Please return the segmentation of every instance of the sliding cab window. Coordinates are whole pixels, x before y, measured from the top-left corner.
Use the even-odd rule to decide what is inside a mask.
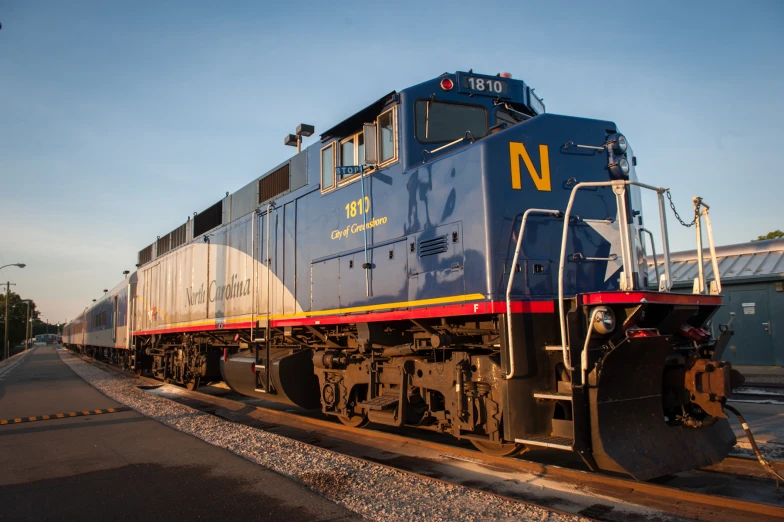
[[[339,166],[358,166],[363,164],[364,160],[364,133],[360,132],[342,140],[339,147]],[[338,183],[342,183],[346,181],[352,180],[358,176],[358,172],[353,174],[342,174],[339,176]]]
[[[334,188],[335,188],[335,165],[336,145],[334,141],[331,144],[321,149],[321,189],[323,193]]]
[[[398,158],[397,126],[397,121],[396,117],[397,111],[396,106],[377,117],[376,124],[378,141],[379,167],[393,162]]]
[[[416,136],[417,140],[422,143],[439,143],[453,141],[465,137],[468,131],[475,140],[484,137],[488,134],[487,113],[485,108],[481,106],[450,103],[426,100],[418,100],[415,104]]]

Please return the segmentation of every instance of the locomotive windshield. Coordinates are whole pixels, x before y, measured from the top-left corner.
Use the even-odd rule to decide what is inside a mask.
[[[435,143],[451,141],[464,137],[468,130],[475,139],[487,136],[487,110],[481,106],[459,104],[425,100],[418,100],[415,105],[416,129],[416,138],[422,143]]]

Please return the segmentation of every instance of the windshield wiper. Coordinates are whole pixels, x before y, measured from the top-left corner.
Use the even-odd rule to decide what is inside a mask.
[[[472,143],[476,141],[471,131],[467,130],[464,136],[430,151],[426,150],[422,150],[423,159],[423,163],[428,161],[427,155],[436,153],[458,143],[468,140]]]

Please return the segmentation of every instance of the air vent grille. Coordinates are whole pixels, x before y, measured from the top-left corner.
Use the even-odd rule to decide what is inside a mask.
[[[195,216],[193,220],[193,237],[195,238],[221,225],[222,221],[222,207],[223,203],[222,200]]]
[[[167,234],[157,240],[157,246],[156,250],[157,254],[157,257],[160,257],[166,253],[170,250],[170,236]]]
[[[259,204],[267,201],[289,190],[290,183],[289,170],[289,164],[287,164],[259,180]]]
[[[428,256],[440,254],[448,251],[448,243],[446,234],[432,239],[419,241],[419,256],[420,258]]]
[[[184,244],[186,240],[186,224],[184,224],[179,227],[168,234],[157,239],[156,258],[158,258],[172,250]]]
[[[186,243],[186,223],[169,233],[170,241],[170,249],[174,249]]]
[[[152,251],[153,245],[150,245],[138,252],[138,265],[140,266],[146,264],[152,260]]]

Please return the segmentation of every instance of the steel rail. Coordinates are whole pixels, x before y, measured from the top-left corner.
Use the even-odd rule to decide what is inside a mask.
[[[685,490],[669,486],[553,465],[534,462],[516,458],[492,456],[479,451],[397,434],[347,426],[330,420],[314,418],[268,408],[173,386],[176,394],[233,411],[255,409],[247,416],[255,418],[253,413],[275,418],[275,422],[292,427],[304,425],[311,429],[317,428],[329,432],[333,435],[343,433],[387,441],[398,445],[412,445],[439,452],[462,456],[491,465],[496,469],[500,466],[506,467],[508,471],[519,472],[595,490],[603,495],[612,496],[620,500],[683,516],[684,504],[690,504],[689,516],[698,520],[715,521],[717,514],[744,516],[757,521],[766,520],[784,520],[784,508],[770,504]],[[127,372],[113,365],[94,360],[81,354],[75,354],[85,361],[98,364],[158,387],[166,383]],[[736,464],[740,459],[735,458],[731,462]],[[706,469],[712,471],[717,465]]]

